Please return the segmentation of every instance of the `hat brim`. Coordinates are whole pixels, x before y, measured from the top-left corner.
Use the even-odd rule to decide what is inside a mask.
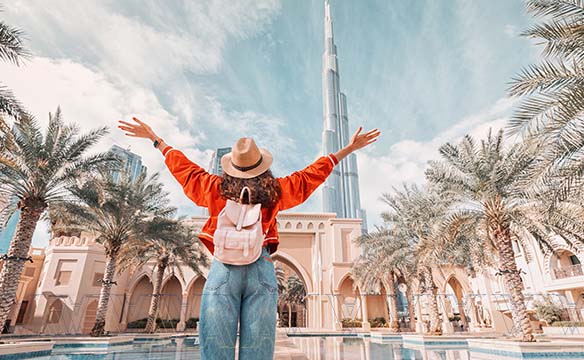
[[[239,178],[246,179],[252,178],[260,175],[267,171],[270,167],[272,163],[273,159],[272,155],[267,149],[259,148],[260,152],[262,156],[262,161],[259,166],[253,169],[246,171],[241,171],[235,168],[231,160],[232,158],[232,152],[225,154],[221,159],[221,164],[223,172],[233,177]]]

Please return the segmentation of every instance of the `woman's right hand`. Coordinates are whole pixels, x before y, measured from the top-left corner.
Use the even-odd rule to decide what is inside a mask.
[[[149,139],[153,141],[160,138],[154,133],[151,127],[134,116],[132,119],[136,122],[135,123],[131,123],[121,120],[119,120],[118,128],[125,132],[126,136]]]

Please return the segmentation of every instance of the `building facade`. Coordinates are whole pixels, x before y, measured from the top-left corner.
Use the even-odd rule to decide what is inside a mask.
[[[121,148],[120,146],[113,144],[109,151],[117,157],[120,161],[120,170],[124,172],[127,172],[132,180],[133,182],[141,174],[147,171],[147,167],[142,164],[142,157],[134,153],[127,149]],[[112,175],[116,183],[120,175],[120,171],[113,171]]]
[[[230,152],[231,152],[231,147],[225,147],[223,148],[217,148],[213,153],[210,161],[209,168],[209,173],[221,176],[223,173],[223,171],[221,163],[221,158],[226,154]]]
[[[351,134],[349,126],[346,95],[341,92],[337,53],[337,48],[334,42],[333,25],[331,14],[330,1],[326,0],[325,5],[324,34],[324,45],[322,79],[323,97],[323,131],[322,136],[323,154],[334,153],[349,143]],[[361,218],[363,232],[367,231],[366,214],[360,203],[359,185],[356,155],[353,153],[339,163],[335,168],[323,186],[323,213],[334,213],[340,218]]]
[[[352,262],[361,254],[353,240],[362,233],[359,219],[340,219],[331,213],[283,213],[277,218],[281,242],[277,252],[272,255],[276,266],[284,267],[289,275],[293,273],[303,282],[306,292],[304,305],[290,307],[279,301],[278,310],[281,316],[294,319],[294,326],[316,329],[338,330],[358,320],[361,329],[368,330],[371,324],[396,320],[404,327],[411,321],[407,304],[401,304],[398,319],[390,319],[393,293],[409,293],[415,328],[422,333],[429,322],[429,299],[420,293],[414,282],[411,289],[399,283],[394,291],[388,291],[383,283],[375,293],[362,291],[351,273]],[[10,316],[15,332],[29,334],[81,334],[89,332],[93,324],[105,262],[104,248],[89,234],[83,233],[79,236],[52,238],[47,249],[32,249],[34,263],[27,263],[19,287],[17,301]],[[511,333],[514,325],[511,319],[510,297],[503,281],[495,269],[485,269],[472,274],[463,268],[455,266],[443,266],[433,269],[443,330],[446,334],[461,331],[497,333]],[[535,242],[527,249],[517,248],[517,263],[522,270],[528,309],[532,314],[538,302],[551,301],[563,309],[563,320],[584,321],[584,274],[581,263],[584,258],[584,250],[572,248],[558,240],[555,254],[542,254]],[[106,328],[110,332],[135,331],[136,324],[147,317],[152,293],[152,263],[142,268],[117,275],[110,300]],[[184,266],[184,277],[169,273],[164,276],[159,317],[169,321],[160,326],[169,331],[192,331],[199,315],[201,297],[208,269],[203,269],[202,277]],[[190,226],[200,226],[207,217],[194,217],[188,220]],[[530,253],[528,263],[525,249]],[[535,329],[540,326],[534,320]]]

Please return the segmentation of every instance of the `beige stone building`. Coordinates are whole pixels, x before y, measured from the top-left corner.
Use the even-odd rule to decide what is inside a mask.
[[[292,306],[292,314],[288,314],[288,306],[280,301],[278,313],[291,316],[296,326],[313,329],[340,330],[342,319],[371,320],[379,317],[389,321],[389,300],[382,285],[378,294],[366,294],[357,287],[351,275],[351,264],[361,253],[352,240],[361,234],[360,220],[338,219],[331,213],[283,213],[277,217],[281,243],[273,258],[288,274],[295,273],[303,282],[306,292],[305,305]],[[93,324],[105,262],[103,247],[88,234],[83,233],[80,237],[59,237],[51,239],[47,249],[32,249],[34,262],[26,265],[18,292],[18,298],[10,317],[15,333],[71,334],[88,333]],[[438,291],[444,331],[448,333],[456,331],[507,332],[512,328],[511,311],[502,278],[496,275],[496,269],[489,269],[469,275],[464,268],[449,266],[433,269]],[[517,260],[524,273],[528,308],[533,309],[536,302],[549,297],[564,308],[566,320],[584,320],[584,277],[581,264],[583,253],[557,242],[558,255],[544,256],[533,244],[531,261],[527,263],[522,249],[517,249]],[[112,332],[134,331],[137,321],[146,318],[153,288],[151,283],[152,267],[149,265],[135,271],[119,274],[112,290],[106,328]],[[184,278],[169,273],[164,278],[159,318],[172,321],[161,324],[161,328],[170,331],[192,330],[199,316],[201,296],[205,278],[184,267]],[[417,320],[416,328],[421,332],[428,318],[426,300],[414,287],[414,307]],[[403,302],[404,285],[397,285],[400,308],[400,322],[407,322],[407,308]],[[206,217],[195,217],[189,220],[193,226],[202,224]],[[363,321],[363,328],[367,331],[369,323]]]

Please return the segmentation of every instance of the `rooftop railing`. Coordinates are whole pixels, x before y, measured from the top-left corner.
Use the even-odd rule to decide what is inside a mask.
[[[561,279],[579,276],[583,276],[584,274],[584,270],[581,264],[575,264],[577,265],[566,266],[554,269],[554,274],[556,279]]]

